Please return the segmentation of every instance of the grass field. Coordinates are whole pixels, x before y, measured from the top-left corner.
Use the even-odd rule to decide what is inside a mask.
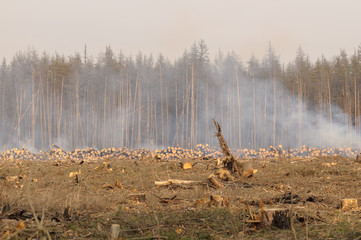
[[[219,169],[216,159],[200,160],[181,159],[180,161],[166,161],[148,156],[134,161],[127,158],[113,158],[98,160],[87,160],[82,163],[63,159],[49,161],[45,160],[38,161],[5,159],[0,162],[0,236],[5,239],[23,239],[49,237],[53,239],[110,239],[112,224],[120,224],[121,239],[361,239],[361,215],[358,209],[351,211],[343,211],[340,207],[341,199],[348,198],[361,199],[361,190],[360,186],[361,166],[353,159],[340,156],[327,157],[299,158],[285,157],[248,160],[257,171],[254,175],[248,178],[238,177],[231,181],[222,181],[224,188],[216,188],[209,182],[208,177]],[[249,221],[262,209],[274,208],[289,209],[291,218],[291,228],[283,229]],[[188,180],[196,181],[192,184],[172,184],[157,187],[155,181],[165,181],[169,179]],[[214,204],[209,200],[214,196],[221,196],[225,203]],[[190,161],[194,167],[186,170],[181,167],[181,162]],[[35,220],[34,213],[39,220]]]

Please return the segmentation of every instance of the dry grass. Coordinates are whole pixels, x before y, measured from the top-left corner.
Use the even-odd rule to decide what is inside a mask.
[[[70,238],[105,239],[109,237],[111,224],[120,224],[123,239],[147,239],[167,237],[171,239],[218,239],[222,238],[249,239],[356,239],[361,237],[361,223],[358,212],[342,212],[339,208],[340,199],[349,197],[361,199],[360,180],[361,165],[354,163],[352,159],[340,157],[320,157],[304,159],[281,158],[253,160],[253,167],[259,171],[251,178],[239,178],[232,182],[223,182],[225,187],[221,189],[212,188],[207,181],[208,176],[216,171],[216,161],[200,161],[193,169],[183,170],[178,162],[163,162],[150,159],[137,160],[121,159],[109,159],[105,165],[102,161],[89,161],[81,165],[62,160],[58,166],[52,161],[43,161],[7,160],[0,162],[0,208],[9,204],[10,210],[0,215],[0,236],[12,238],[27,238],[33,235],[37,237],[47,236],[47,231],[52,238]],[[264,202],[265,208],[284,207],[294,209],[294,231],[265,227],[255,226],[246,222],[250,215],[245,209],[246,201],[254,213],[258,211],[260,199]],[[230,207],[211,207],[203,202],[211,195],[221,195],[229,198]],[[177,179],[202,181],[203,183],[189,186],[183,185],[155,186],[154,181]],[[297,204],[286,204],[285,197],[291,192],[299,198]],[[32,203],[35,212],[40,218],[37,224],[34,220],[30,203]],[[76,177],[69,177],[69,172],[78,172],[82,173]],[[15,231],[19,222],[23,222],[25,227]],[[145,202],[136,196],[145,194]],[[19,178],[10,181],[11,175]],[[41,231],[40,222],[45,230]],[[10,217],[16,220],[9,221]]]

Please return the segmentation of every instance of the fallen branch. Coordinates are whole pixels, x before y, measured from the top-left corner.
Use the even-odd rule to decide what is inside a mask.
[[[32,140],[31,138],[30,140],[29,140],[23,145],[22,150],[24,150],[26,145],[30,143]]]
[[[183,185],[190,184],[194,184],[201,183],[201,181],[185,180],[173,179],[169,179],[166,181],[155,181],[155,185],[158,186],[165,186],[173,184],[177,184],[180,185],[185,184]]]

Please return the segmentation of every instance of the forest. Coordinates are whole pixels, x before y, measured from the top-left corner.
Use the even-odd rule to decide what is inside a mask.
[[[312,62],[302,48],[295,50],[295,59],[288,63],[281,63],[275,49],[269,44],[262,59],[253,58],[243,59],[235,52],[218,52],[212,60],[205,40],[199,40],[184,51],[183,55],[172,62],[165,56],[146,55],[140,52],[135,55],[126,56],[121,52],[115,53],[110,46],[96,56],[89,55],[86,48],[69,56],[58,54],[40,53],[33,49],[18,52],[11,60],[3,59],[0,68],[0,143],[4,148],[16,147],[21,148],[27,141],[29,150],[36,151],[50,148],[55,144],[65,149],[91,147],[99,149],[109,147],[146,148],[176,146],[191,148],[199,144],[217,145],[212,118],[220,122],[225,136],[231,148],[257,148],[282,145],[286,147],[311,146],[360,146],[360,134],[361,46],[350,56],[343,50],[329,60],[322,56]]]

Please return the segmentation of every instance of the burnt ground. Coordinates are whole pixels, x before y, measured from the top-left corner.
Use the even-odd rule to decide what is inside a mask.
[[[179,161],[165,161],[146,158],[135,160],[112,158],[105,160],[89,160],[82,163],[68,160],[49,161],[11,160],[7,159],[0,161],[0,237],[7,239],[38,239],[44,236],[54,239],[109,239],[112,224],[120,224],[121,239],[361,239],[361,214],[357,209],[353,211],[343,211],[340,207],[340,199],[349,198],[361,199],[360,179],[361,175],[361,166],[353,159],[340,156],[331,157],[251,159],[252,167],[258,171],[249,178],[239,177],[232,181],[222,181],[225,187],[217,189],[207,180],[209,176],[217,171],[217,160],[187,160],[195,164],[192,169],[184,170]],[[257,214],[262,206],[263,201],[263,209],[276,208],[290,209],[291,227],[286,229],[265,225],[252,221],[252,216]],[[195,184],[174,184],[156,187],[155,182],[169,179],[194,180]],[[225,201],[217,205],[209,202],[210,196],[220,195]],[[34,213],[39,220],[35,221]]]

